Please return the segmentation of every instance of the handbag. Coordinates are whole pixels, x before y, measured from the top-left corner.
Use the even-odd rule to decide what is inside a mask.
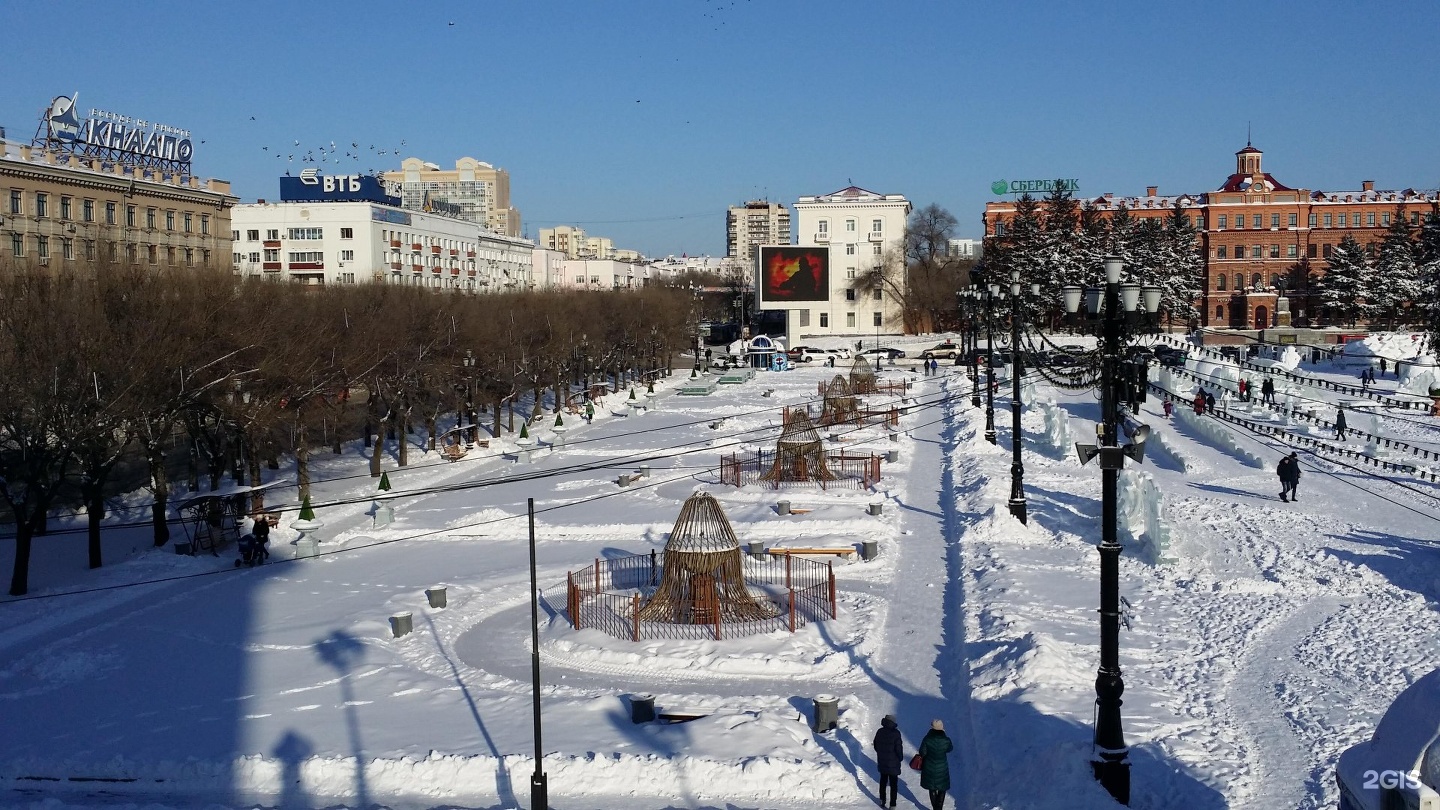
[[[911,759],[909,764],[911,769],[917,771],[922,770],[924,760],[922,754],[916,753]]]

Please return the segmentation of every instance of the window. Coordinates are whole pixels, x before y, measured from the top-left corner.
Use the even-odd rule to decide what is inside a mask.
[[[1278,228],[1280,225],[1280,215],[1277,213],[1272,213],[1271,215],[1270,226],[1273,228]]]
[[[1228,215],[1222,215],[1224,214],[1218,216],[1218,228],[1222,230],[1226,229],[1228,226]]]
[[[147,255],[148,263],[152,265],[157,264],[158,258],[158,250],[156,245],[149,245],[147,248]]]
[[[1234,288],[1237,292],[1244,289],[1244,276],[1240,273],[1236,273],[1234,276]]]
[[[846,313],[847,323],[847,327],[852,329],[856,327],[856,313],[852,312]]]
[[[340,282],[347,284],[355,284],[355,273],[342,273],[340,276]]]
[[[82,202],[82,218],[84,222],[95,222],[95,213],[94,200],[87,199]]]
[[[73,239],[67,237],[61,239],[62,247],[62,257],[66,260],[75,260],[74,252]]]
[[[175,247],[171,246],[166,248],[166,261],[167,265],[175,266],[176,261],[176,251]]]
[[[1382,213],[1382,225],[1387,226],[1391,225],[1391,215],[1388,213]]]
[[[1223,274],[1219,274],[1217,277],[1216,291],[1225,291],[1226,287],[1226,276]]]
[[[1221,259],[1227,258],[1227,246],[1221,245],[1216,248],[1216,258]]]
[[[186,266],[193,266],[194,262],[194,253],[193,249],[188,247],[184,249],[185,261]]]
[[[62,196],[60,199],[60,218],[63,220],[70,220],[72,217],[72,199],[68,196]]]
[[[36,240],[37,256],[42,259],[49,258],[49,241],[47,236],[37,236]]]
[[[883,219],[872,219],[871,233],[881,233],[883,230]]]
[[[22,235],[17,233],[12,233],[11,237],[12,247],[12,256],[17,257],[24,257],[24,239]]]
[[[1310,213],[1308,217],[1308,226],[1313,228],[1317,226],[1317,222],[1318,216],[1314,213]]]
[[[1288,216],[1288,226],[1293,228],[1298,226],[1298,213],[1290,213]]]
[[[261,252],[250,252],[248,255],[248,261],[252,263],[259,263],[261,260]]]
[[[1322,253],[1322,257],[1326,259],[1330,258],[1332,254],[1333,249],[1332,245],[1327,243],[1323,245]]]
[[[1338,217],[1338,223],[1339,227],[1347,227],[1348,223],[1348,215],[1344,213],[1340,213]],[[1358,225],[1358,219],[1357,222]]]
[[[13,188],[10,192],[10,200],[9,213],[13,215],[19,215],[23,213],[23,192]]]
[[[235,252],[233,255],[233,264],[239,265],[244,259],[243,254],[239,252]]]
[[[105,221],[107,225],[117,225],[117,208],[115,202],[106,202],[105,207]]]
[[[231,235],[231,241],[236,242],[240,241],[240,230],[232,230]]]
[[[1277,244],[1271,244],[1269,251],[1269,258],[1276,259],[1280,258],[1280,246]]]
[[[152,230],[157,227],[157,209],[152,207],[146,209],[146,228]]]
[[[354,250],[342,250],[340,253],[340,259],[343,261],[354,261]]]
[[[1293,244],[1287,246],[1287,251],[1286,256],[1291,259],[1298,258],[1298,246]]]
[[[996,222],[994,225],[994,234],[996,237],[1005,235],[1006,231],[1005,222]]]
[[[1234,251],[1234,258],[1239,259],[1243,259],[1245,256],[1245,245],[1236,245]]]
[[[828,313],[821,312],[819,316],[819,326],[822,328],[826,328],[829,326],[828,319]]]
[[[172,209],[165,212],[165,226],[167,230],[173,231],[175,227],[175,213]]]
[[[48,217],[48,194],[37,192],[35,195],[35,212],[36,217]]]
[[[1316,258],[1318,253],[1318,245],[1315,243],[1311,243],[1307,245],[1307,258]]]
[[[246,232],[246,241],[259,241],[259,229],[248,229]]]
[[[85,259],[91,261],[95,260],[95,241],[88,239],[84,241],[84,249]]]
[[[855,232],[856,228],[856,220],[852,219],[847,219],[845,223],[847,232]]]
[[[128,263],[133,264],[137,263],[137,246],[133,244],[126,244],[126,259]]]
[[[288,229],[288,238],[292,240],[319,240],[323,238],[323,228],[292,228]]]
[[[846,301],[856,301],[856,290],[852,288],[848,288],[846,291]]]
[[[340,239],[353,239],[353,228],[343,227],[340,230]]]
[[[1270,279],[1270,286],[1274,288],[1279,288],[1279,276],[1276,274],[1271,274]]]
[[[855,255],[856,252],[854,244],[846,244],[846,255]]]
[[[880,288],[873,291],[873,299],[878,301],[883,299],[883,292]]]
[[[872,251],[873,255],[882,255],[882,249],[881,245],[877,243],[873,247]]]
[[[1411,211],[1411,225],[1419,225],[1419,211]]]
[[[183,228],[184,232],[189,233],[192,231],[192,214],[188,212],[183,213]]]
[[[1223,305],[1217,305],[1216,307],[1215,316],[1217,320],[1223,319],[1224,311]]]
[[[280,238],[278,229],[266,229],[266,240],[271,241],[276,241]]]
[[[818,233],[823,234],[828,234],[828,220],[819,220],[817,225]]]
[[[1324,216],[1324,227],[1328,228],[1333,227],[1333,215],[1327,212]]]
[[[127,204],[126,207],[126,226],[131,228],[136,227],[136,215],[137,211],[136,206]]]
[[[1373,211],[1366,214],[1366,225],[1372,227],[1376,225],[1376,215]]]
[[[1258,244],[1251,246],[1251,258],[1257,259],[1262,258],[1262,246]]]
[[[266,249],[263,251],[265,262],[275,263],[279,261],[279,249]]]
[[[1262,215],[1258,214],[1254,214],[1252,217],[1252,227],[1258,229],[1262,227]]]
[[[872,318],[872,325],[879,328],[882,324],[882,313],[877,311],[873,313]]]
[[[209,227],[210,217],[206,214],[202,214],[200,218],[200,233],[203,235],[209,235]]]
[[[1261,274],[1257,273],[1252,275],[1252,287],[1257,288],[1257,289],[1262,287],[1262,282],[1263,280]]]
[[[854,268],[847,268],[847,279],[854,279],[856,276],[856,272]]]

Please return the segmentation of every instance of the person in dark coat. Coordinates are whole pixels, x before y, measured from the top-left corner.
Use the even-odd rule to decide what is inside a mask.
[[[902,771],[903,753],[903,739],[894,715],[886,715],[881,722],[881,728],[876,732],[873,742],[879,774],[879,801],[882,806],[886,806],[886,787],[889,786],[889,794],[888,807],[896,807],[897,801],[899,777]]]
[[[1277,474],[1282,484],[1282,491],[1280,495],[1282,501],[1297,501],[1296,492],[1301,473],[1297,453],[1293,452],[1282,459],[1277,468]]]
[[[953,744],[944,731],[942,721],[937,719],[932,722],[931,729],[922,740],[919,750],[923,762],[921,770],[921,787],[928,791],[932,810],[943,810],[946,795],[950,787],[950,777],[947,756],[953,749]]]
[[[1335,422],[1336,436],[1337,440],[1342,441],[1346,440],[1346,431],[1347,427],[1345,413],[1342,406],[1338,406]]]
[[[1196,415],[1203,415],[1205,408],[1205,392],[1202,390],[1198,391],[1194,399],[1193,408]]]
[[[1207,391],[1204,396],[1205,410],[1213,415],[1214,410],[1215,400],[1213,394]]]
[[[1261,391],[1262,393],[1262,403],[1267,404],[1274,404],[1274,398],[1275,388],[1273,380],[1267,376],[1262,385]]]
[[[251,533],[256,541],[256,549],[260,562],[269,558],[268,549],[270,526],[264,514],[259,514],[254,517]]]

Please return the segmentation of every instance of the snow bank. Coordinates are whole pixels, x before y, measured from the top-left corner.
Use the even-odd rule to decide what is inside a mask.
[[[1253,451],[1241,445],[1238,437],[1215,418],[1197,415],[1190,409],[1179,407],[1174,410],[1176,419],[1222,450],[1235,456],[1248,465],[1262,470],[1265,466],[1264,460]]]
[[[1429,395],[1430,390],[1440,388],[1440,368],[1437,368],[1437,359],[1432,355],[1427,354],[1418,356],[1402,367],[1398,391],[1424,397]]]
[[[1342,365],[1369,365],[1382,358],[1389,360],[1407,359],[1415,356],[1419,353],[1423,336],[1417,333],[1376,333],[1361,339],[1347,341],[1337,358]]]

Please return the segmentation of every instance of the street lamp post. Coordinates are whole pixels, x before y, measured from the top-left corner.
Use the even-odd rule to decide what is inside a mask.
[[[1008,505],[1010,513],[1023,524],[1027,522],[1027,506],[1023,488],[1022,433],[1021,423],[1023,362],[1020,341],[1022,321],[1022,288],[1018,271],[1012,271],[1010,288],[1011,308],[1011,323],[1012,441],[1011,494]],[[1040,284],[1034,283],[1029,288],[1032,300],[1038,299]]]
[[[474,404],[474,376],[475,358],[472,350],[467,349],[462,364],[466,371],[466,400],[465,404],[466,416],[469,421],[469,429],[467,433],[467,443],[472,446],[478,441],[478,432],[477,415]]]
[[[880,331],[881,327],[881,318],[875,318],[876,340],[876,357],[875,359],[877,372],[881,370],[881,357],[883,353],[881,350]]]
[[[992,444],[997,444],[994,416],[994,355],[993,351],[994,337],[994,304],[997,299],[1003,301],[1004,294],[996,283],[983,284],[987,342],[986,357],[986,408],[985,439]]]
[[[1118,441],[1122,421],[1121,402],[1134,396],[1129,387],[1143,384],[1143,366],[1125,361],[1123,354],[1124,339],[1140,325],[1150,326],[1159,310],[1161,288],[1147,284],[1143,289],[1143,308],[1137,313],[1142,291],[1141,284],[1119,282],[1123,263],[1117,256],[1105,257],[1106,286],[1085,288],[1085,322],[1102,338],[1099,386],[1101,394],[1100,446],[1076,444],[1082,465],[1098,455],[1102,472],[1102,540],[1098,547],[1100,562],[1100,662],[1096,679],[1096,724],[1093,743],[1092,767],[1095,776],[1116,801],[1129,805],[1130,771],[1120,712],[1124,687],[1118,654],[1121,615],[1118,578],[1118,559],[1123,548],[1118,541],[1118,476],[1126,457],[1141,462],[1149,427],[1137,424],[1127,430],[1131,443],[1121,448]],[[1082,289],[1069,285],[1063,289],[1066,312],[1074,317],[1080,310]]]
[[[964,321],[962,336],[969,340],[965,356],[970,367],[972,382],[971,406],[978,407],[982,404],[979,388],[978,323],[977,316],[980,294],[973,286],[959,293]],[[972,272],[972,285],[979,282]],[[977,271],[982,269],[977,267]]]

